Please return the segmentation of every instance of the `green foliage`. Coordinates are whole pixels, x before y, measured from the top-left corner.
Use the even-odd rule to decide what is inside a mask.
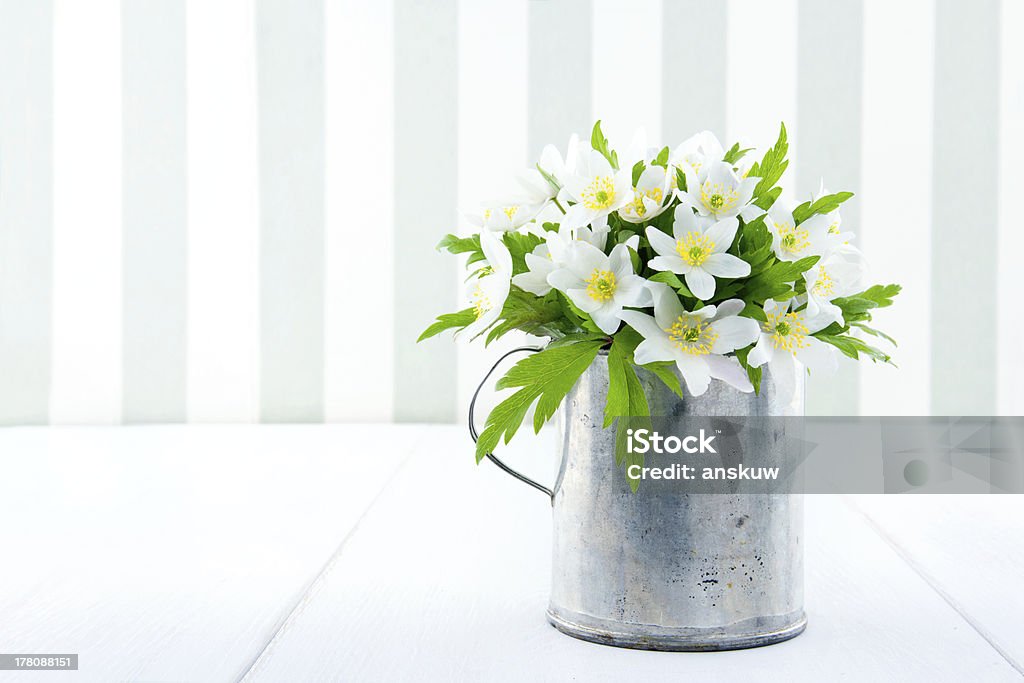
[[[882,362],[891,363],[890,356],[879,350],[866,344],[863,340],[849,335],[833,335],[817,333],[814,336],[821,341],[833,345],[845,355],[855,360],[858,360],[860,354],[864,354],[875,362]]]
[[[471,307],[454,313],[449,313],[438,316],[435,322],[426,328],[416,341],[419,342],[437,335],[446,330],[451,329],[456,329],[461,330],[476,320],[476,314],[474,308]]]
[[[755,394],[759,395],[760,388],[762,377],[762,366],[754,367],[749,365],[748,360],[748,356],[753,347],[753,345],[740,349],[735,352],[737,359],[745,370],[750,381],[754,388]]]
[[[781,178],[788,165],[786,158],[788,151],[787,131],[783,122],[780,126],[779,136],[773,148],[767,151],[760,162],[755,162],[750,169],[748,176],[761,178],[754,190],[754,197],[755,203],[762,208],[767,208],[758,201],[766,197],[767,193],[772,190]]]
[[[669,147],[665,145],[659,152],[653,160],[652,165],[660,166],[667,169],[670,152]]]
[[[476,447],[476,458],[478,462],[488,453],[493,451],[503,438],[506,445],[516,433],[530,407],[536,402],[534,418],[534,430],[538,431],[553,414],[583,372],[590,366],[604,342],[599,340],[575,342],[546,349],[521,360],[496,384],[497,389],[518,388],[516,392],[496,406],[488,416],[484,430],[480,435]]]
[[[810,256],[794,262],[777,261],[772,265],[747,281],[743,296],[744,301],[762,303],[768,299],[782,300],[789,298],[795,294],[791,284],[819,260],[819,256]]]
[[[513,266],[513,273],[517,274],[525,272],[528,270],[525,260],[525,255],[532,252],[537,246],[543,243],[542,237],[532,234],[526,234],[515,232],[505,232],[502,237],[503,241],[508,249],[512,258]]]
[[[440,251],[445,250],[452,254],[456,255],[466,253],[470,254],[470,258],[467,262],[467,265],[486,260],[481,247],[479,235],[474,235],[470,237],[462,238],[452,234],[448,234],[436,245],[436,249]]]
[[[649,428],[650,422],[649,405],[641,383],[635,371],[633,352],[641,340],[640,335],[630,328],[625,328],[617,334],[608,354],[609,385],[603,427],[607,429],[617,422],[616,441],[616,463],[628,469],[633,464],[643,465],[643,454],[629,453],[627,447],[627,429]],[[639,480],[629,479],[630,486],[634,492],[638,489]]]
[[[852,192],[841,192],[833,194],[827,195],[821,197],[813,203],[805,202],[792,211],[795,224],[799,224],[816,214],[827,214],[837,209],[841,204],[854,196]]]
[[[752,151],[752,148],[747,148],[741,149],[739,143],[737,142],[727,151],[722,160],[730,164],[734,164],[744,157],[748,152]]]
[[[684,283],[682,282],[677,274],[667,271],[660,271],[653,274],[648,278],[650,281],[663,283],[676,290],[681,296],[693,299],[696,298]]]
[[[513,286],[503,308],[498,322],[489,330],[485,340],[485,346],[515,329],[539,336],[550,333],[548,325],[558,322],[562,317],[561,308],[555,300],[542,299]]]
[[[591,147],[603,155],[615,170],[619,168],[617,153],[609,148],[609,142],[601,130],[600,126],[601,122],[598,119],[593,128],[591,138]]]

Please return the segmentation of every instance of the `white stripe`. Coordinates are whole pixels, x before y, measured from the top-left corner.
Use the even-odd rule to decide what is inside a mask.
[[[121,71],[120,2],[109,0],[84,3],[73,0],[58,0],[55,5],[54,46],[54,209],[53,379],[50,407],[52,423],[118,423],[121,418],[121,155]]]
[[[458,186],[458,206],[460,210],[460,229],[464,235],[474,230],[465,219],[464,213],[479,213],[482,203],[506,198],[518,192],[514,174],[535,162],[527,159],[527,3],[523,0],[461,0],[459,7],[459,111],[458,166],[460,170]],[[461,420],[466,413],[471,395],[483,375],[501,353],[523,343],[527,335],[514,332],[484,349],[482,338],[471,344],[460,342],[458,348],[457,418]],[[465,271],[460,267],[457,273],[460,309],[469,305],[465,295]],[[491,402],[485,395],[480,412],[484,416]],[[449,334],[441,343],[449,343]]]
[[[900,343],[893,356],[900,370],[867,362],[861,363],[861,413],[868,415],[927,415],[930,411],[930,296],[931,192],[934,7],[928,0],[903,3],[869,0],[865,4],[862,186],[860,243],[868,268],[865,281],[871,283],[900,283],[904,287],[893,308],[877,312],[874,325],[890,334]]]
[[[998,393],[997,414],[1024,416],[1024,356],[1019,345],[1024,337],[1024,318],[1020,314],[1024,297],[1024,280],[1020,276],[1020,258],[1024,250],[1024,233],[1021,229],[1019,192],[1024,185],[1024,129],[1019,123],[1024,120],[1024,46],[1019,37],[1019,28],[1024,25],[1024,3],[1006,0],[1002,4],[1001,28],[1000,177],[1000,203],[998,245],[998,356],[997,373]]]
[[[797,97],[796,93],[797,63],[797,0],[779,0],[775,3],[756,0],[728,0],[726,120],[726,134],[722,142],[726,147],[737,141],[745,147],[756,147],[758,157],[777,140],[781,121],[786,124],[789,135],[789,169],[783,179],[784,197],[795,198],[793,179],[796,155]],[[701,68],[696,64],[687,68]]]
[[[187,5],[188,163],[188,287],[188,415],[190,421],[256,421],[258,414],[258,346],[259,342],[258,273],[258,201],[254,23],[251,1],[241,0],[210,2],[190,0]]]
[[[327,421],[391,421],[393,408],[394,339],[393,178],[393,13],[391,3],[369,3],[357,0],[332,0],[326,6],[326,281],[325,417]]]
[[[593,118],[602,120],[602,130],[616,149],[626,149],[638,127],[645,129],[649,146],[677,144],[682,141],[661,140],[662,128],[662,0],[635,0],[627,4],[614,0],[593,0],[592,81]],[[590,130],[578,132],[589,137]]]

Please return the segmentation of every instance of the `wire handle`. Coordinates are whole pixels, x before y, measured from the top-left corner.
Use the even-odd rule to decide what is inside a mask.
[[[474,415],[476,402],[482,389],[492,374],[507,357],[520,352],[526,352],[535,353],[544,350],[539,347],[519,347],[506,353],[499,358],[485,375],[475,391],[469,404],[468,417],[468,426],[470,435],[475,444],[478,440],[478,435],[475,425]],[[550,498],[554,497],[553,491],[530,478],[512,469],[493,454],[489,452],[485,456],[502,470],[515,478],[544,493]]]

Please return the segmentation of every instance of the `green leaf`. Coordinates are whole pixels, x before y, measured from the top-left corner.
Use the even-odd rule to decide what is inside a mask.
[[[675,172],[676,174],[677,186],[679,190],[684,192],[687,191],[687,186],[685,173],[682,169],[677,167]]]
[[[549,301],[513,286],[506,300],[497,324],[489,330],[485,342],[485,346],[513,330],[518,330],[537,336],[549,336],[551,332],[544,327],[562,318],[561,308],[556,301]]]
[[[645,168],[645,164],[643,160],[641,160],[636,162],[632,169],[632,183],[634,187],[638,184],[640,178]]]
[[[453,254],[467,253],[481,251],[480,240],[479,234],[464,238],[461,238],[453,234],[446,234],[436,246],[436,250],[446,250]]]
[[[898,346],[897,342],[893,338],[886,334],[861,322],[854,322],[852,325],[861,329],[866,333],[886,340],[894,346]]]
[[[428,327],[424,331],[416,341],[419,342],[437,335],[446,330],[456,328],[461,330],[476,320],[476,314],[475,309],[471,307],[455,313],[449,313],[438,316],[435,322]]]
[[[863,340],[847,335],[833,335],[823,334],[819,332],[812,335],[816,338],[837,348],[845,355],[855,360],[859,359],[859,354],[864,354],[876,362],[880,362],[891,363],[891,357],[878,349],[867,344]]]
[[[746,290],[744,296],[745,301],[761,302],[775,297],[792,296],[792,284],[801,274],[809,269],[819,260],[820,256],[810,256],[794,262],[779,261],[756,276],[747,281]]]
[[[555,177],[550,173],[543,168],[538,164],[534,165],[538,171],[544,179],[547,182],[555,189],[561,189],[561,185]]]
[[[609,387],[604,420],[604,429],[616,422],[616,463],[628,469],[632,464],[643,465],[643,454],[629,453],[627,447],[627,433],[630,428],[650,427],[649,405],[641,383],[636,374],[633,362],[633,351],[642,339],[639,334],[629,328],[625,328],[616,335],[608,355]],[[634,494],[639,486],[639,480],[628,479]]]
[[[755,394],[759,395],[759,392],[762,379],[762,372],[763,368],[761,366],[755,367],[750,366],[748,362],[748,355],[753,348],[753,344],[742,349],[735,350],[735,354],[742,367],[746,370],[749,379],[754,388]]]
[[[762,208],[767,208],[758,203],[778,182],[789,164],[785,157],[788,152],[787,132],[784,124],[782,122],[778,139],[773,148],[768,150],[760,162],[753,164],[747,176],[761,178],[754,190],[755,203]]]
[[[592,332],[581,332],[568,334],[552,341],[545,347],[549,349],[581,342],[592,341],[599,341],[603,344],[607,343],[608,339],[607,335],[591,333]]]
[[[690,298],[695,298],[688,288],[679,278],[676,274],[669,271],[659,271],[651,276],[648,280],[665,284],[674,289],[683,296]]]
[[[531,233],[506,232],[501,235],[501,239],[509,250],[513,263],[513,274],[519,274],[529,271],[525,261],[525,255],[531,252],[544,241],[541,237]]]
[[[739,315],[757,320],[761,322],[767,322],[767,317],[762,306],[757,305],[751,302],[746,302],[744,308]]]
[[[844,202],[854,196],[852,192],[841,192],[833,194],[827,195],[821,197],[813,203],[805,202],[797,207],[793,212],[793,216],[795,224],[799,224],[816,214],[826,214],[835,210]]]
[[[745,156],[748,152],[752,151],[753,148],[740,149],[740,144],[737,142],[728,150],[722,160],[730,164],[734,164]]]
[[[776,202],[782,191],[781,186],[776,186],[755,199],[754,204],[760,208],[767,211]]]
[[[664,362],[654,362],[639,366],[649,371],[657,377],[674,393],[681,398],[683,398],[683,391],[680,378],[676,371],[676,367],[674,363],[669,360]]]
[[[603,155],[614,169],[619,169],[617,153],[609,148],[609,142],[602,132],[600,127],[601,121],[597,120],[594,125],[591,138],[591,147]]]
[[[476,458],[478,462],[495,448],[503,438],[507,445],[520,426],[530,406],[536,402],[534,428],[537,432],[555,412],[567,393],[571,390],[580,376],[592,363],[604,341],[581,341],[576,343],[549,348],[521,360],[496,384],[496,389],[519,388],[516,392],[496,406],[488,416],[485,427],[476,444]]]
[[[664,146],[666,147],[662,148],[652,162],[652,165],[660,166],[667,169],[669,157],[670,151],[668,146]]]
[[[875,285],[854,296],[858,298],[867,299],[875,302],[879,308],[888,307],[893,303],[892,299],[901,292],[901,286],[896,284],[890,284],[888,285]]]

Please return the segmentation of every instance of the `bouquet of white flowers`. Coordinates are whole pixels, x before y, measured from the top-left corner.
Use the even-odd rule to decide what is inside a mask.
[[[452,328],[462,337],[490,342],[515,329],[550,339],[544,350],[519,362],[498,383],[498,388],[519,388],[491,412],[476,448],[478,460],[515,434],[531,405],[535,403],[534,428],[539,430],[602,349],[607,349],[610,382],[604,426],[620,417],[648,415],[647,401],[636,374],[636,366],[648,369],[680,396],[704,394],[713,378],[745,392],[758,392],[764,365],[778,378],[796,377],[798,371],[827,372],[835,368],[838,355],[889,362],[891,357],[864,341],[863,334],[893,340],[870,326],[872,309],[891,305],[899,285],[877,285],[858,291],[862,265],[851,233],[842,231],[839,208],[853,193],[822,191],[794,207],[779,200],[788,147],[784,124],[777,141],[758,162],[744,163],[749,150],[735,144],[726,151],[711,132],[699,133],[675,148],[648,148],[638,137],[627,154],[612,150],[597,121],[588,147],[572,137],[565,157],[548,145],[536,167],[520,177],[526,193],[517,200],[489,208],[473,219],[480,232],[466,237],[446,236],[438,246],[454,254],[468,254],[470,308],[442,315],[421,335],[420,341]]]

